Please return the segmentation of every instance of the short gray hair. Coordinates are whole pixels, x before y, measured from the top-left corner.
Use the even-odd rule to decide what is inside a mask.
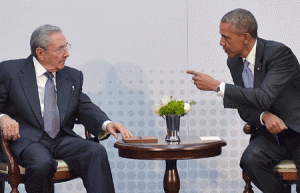
[[[31,53],[33,56],[37,57],[36,52],[36,50],[38,47],[46,49],[49,46],[50,42],[50,35],[54,33],[62,33],[62,31],[59,27],[47,24],[45,25],[43,25],[38,28],[32,33],[30,41]]]
[[[237,33],[241,34],[248,33],[254,38],[257,38],[257,28],[258,30],[257,22],[255,18],[252,13],[244,9],[239,8],[231,11],[224,15],[222,19],[221,18],[221,23],[230,23],[237,29]]]

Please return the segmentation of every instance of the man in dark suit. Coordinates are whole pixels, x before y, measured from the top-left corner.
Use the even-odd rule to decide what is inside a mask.
[[[300,163],[300,138],[299,134],[300,130],[300,72],[299,64],[295,56],[287,46],[277,42],[264,40],[257,37],[257,23],[255,18],[249,11],[242,9],[236,9],[224,15],[220,24],[220,31],[221,37],[220,44],[228,56],[227,64],[230,70],[235,85],[228,84],[217,80],[205,74],[189,70],[186,72],[193,75],[194,83],[198,89],[208,91],[216,91],[219,95],[224,97],[224,107],[238,109],[240,115],[243,120],[250,123],[254,133],[251,137],[249,144],[242,156],[240,165],[257,187],[265,193],[281,193],[286,192],[285,186],[279,176],[271,169],[281,161],[285,159],[294,159],[299,169]],[[297,192],[300,192],[300,183],[297,181]]]
[[[86,127],[95,136],[104,131],[109,133],[118,138],[117,132],[121,132],[122,138],[133,136],[122,124],[112,122],[102,110],[98,107],[82,92],[83,76],[81,71],[65,66],[65,62],[69,54],[68,50],[70,46],[60,28],[50,25],[43,25],[35,30],[31,37],[31,55],[26,59],[5,61],[0,64],[0,123],[4,137],[8,140],[12,150],[18,159],[20,165],[26,168],[25,179],[25,188],[28,193],[41,193],[54,192],[53,176],[57,168],[57,163],[54,159],[61,159],[65,161],[76,175],[81,177],[87,192],[105,192],[110,193],[114,192],[114,187],[106,150],[102,145],[82,138],[73,131],[74,124],[76,119]]]

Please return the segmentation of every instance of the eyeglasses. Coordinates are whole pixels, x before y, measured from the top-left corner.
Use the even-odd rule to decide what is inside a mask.
[[[67,45],[59,48],[60,49],[50,49],[52,50],[60,54],[64,53],[66,50],[70,50],[71,48],[71,44],[67,43]],[[45,49],[48,50],[49,50],[49,49]]]

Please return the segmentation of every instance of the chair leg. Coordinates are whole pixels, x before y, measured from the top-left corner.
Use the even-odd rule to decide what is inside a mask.
[[[20,183],[20,179],[18,178],[21,176],[14,176],[16,177],[11,177],[11,178],[8,183],[9,183],[12,189],[10,193],[19,193],[18,187]]]
[[[10,193],[19,193],[18,189],[18,185],[20,184],[11,184],[11,187],[12,189]]]
[[[244,192],[242,193],[254,193],[253,189],[252,188],[251,181],[247,174],[243,171],[243,178],[245,182]]]
[[[287,192],[291,192],[289,193],[293,192],[291,190],[291,184],[286,184],[286,188]]]
[[[4,193],[5,189],[5,181],[1,181],[0,184],[0,193]]]

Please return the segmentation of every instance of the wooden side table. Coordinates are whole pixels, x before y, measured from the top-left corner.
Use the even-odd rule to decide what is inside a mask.
[[[191,137],[181,137],[181,143],[170,143],[166,142],[164,138],[159,138],[157,143],[125,143],[122,141],[117,141],[114,145],[115,148],[118,148],[120,157],[135,159],[158,160],[166,160],[166,168],[164,178],[164,189],[166,193],[178,193],[180,188],[180,181],[177,169],[177,159],[196,159],[201,158],[212,157],[217,156],[221,154],[221,148],[227,144],[224,140],[216,141],[202,141],[199,137],[193,136]]]

